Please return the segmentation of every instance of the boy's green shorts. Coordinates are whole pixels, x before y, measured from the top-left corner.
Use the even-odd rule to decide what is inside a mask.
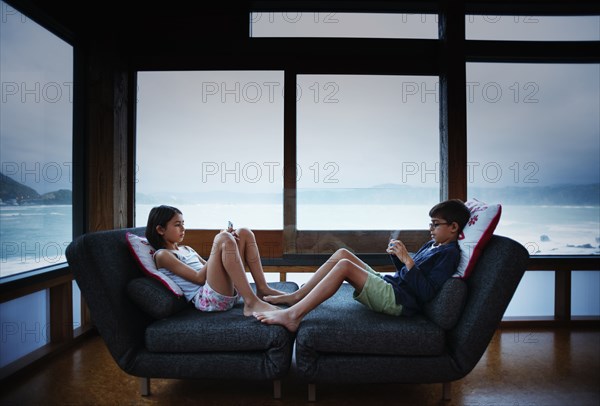
[[[394,290],[391,284],[384,280],[380,274],[367,265],[366,270],[369,274],[364,286],[362,290],[359,294],[355,291],[353,295],[354,299],[371,309],[377,312],[395,316],[401,315],[402,309],[402,305],[396,303]]]

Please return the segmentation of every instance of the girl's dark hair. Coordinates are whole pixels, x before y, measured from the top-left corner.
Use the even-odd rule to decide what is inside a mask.
[[[451,223],[456,222],[459,226],[459,233],[461,232],[468,221],[470,217],[470,211],[462,201],[458,199],[450,199],[437,204],[430,210],[429,215],[431,217],[438,217],[444,219],[446,222]]]
[[[148,220],[145,232],[146,237],[151,246],[157,249],[165,248],[164,238],[156,231],[157,225],[166,228],[167,223],[177,214],[183,214],[180,210],[174,207],[166,205],[160,205],[162,206],[153,207],[149,213]]]

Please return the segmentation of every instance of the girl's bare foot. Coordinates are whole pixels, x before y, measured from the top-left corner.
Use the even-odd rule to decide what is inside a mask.
[[[271,324],[282,325],[291,332],[296,332],[298,329],[301,320],[294,318],[290,309],[283,309],[281,310],[270,311],[264,312],[255,312],[253,316],[260,321],[265,324]]]
[[[263,301],[259,299],[253,303],[249,304],[249,303],[244,302],[244,307],[243,314],[248,317],[252,315],[257,312],[267,312],[271,311],[280,310],[280,308],[278,307]]]

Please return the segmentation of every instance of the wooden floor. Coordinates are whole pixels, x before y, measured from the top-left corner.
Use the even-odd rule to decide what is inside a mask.
[[[453,383],[450,402],[441,402],[441,385],[317,385],[317,405],[412,405],[527,406],[569,406],[600,405],[600,331],[584,330],[505,330],[497,332],[480,362],[467,377]],[[181,380],[152,380],[152,395],[144,398],[139,395],[138,380],[124,373],[117,367],[100,338],[94,335],[28,374],[2,382],[0,390],[0,405],[159,405],[164,404],[187,405],[307,405],[307,388],[295,375],[293,369],[282,383],[283,396],[281,400],[272,399],[272,384],[268,382],[261,383]]]

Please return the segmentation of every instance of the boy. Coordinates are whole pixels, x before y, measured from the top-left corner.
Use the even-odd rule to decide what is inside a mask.
[[[254,312],[254,316],[263,323],[282,325],[292,332],[296,332],[303,317],[309,312],[336,292],[345,280],[355,288],[354,298],[363,304],[375,311],[391,315],[411,315],[419,311],[422,304],[427,302],[435,296],[445,281],[451,277],[456,270],[460,257],[460,251],[457,241],[459,236],[470,217],[470,212],[461,200],[454,199],[442,202],[434,206],[429,213],[431,219],[430,228],[432,240],[423,245],[412,259],[404,245],[400,240],[391,240],[386,251],[391,255],[397,271],[393,276],[382,276],[353,254],[345,249],[340,249],[324,264],[319,268],[308,282],[295,292],[283,295],[264,296],[264,300],[270,303],[292,305],[289,308],[262,312]]]

